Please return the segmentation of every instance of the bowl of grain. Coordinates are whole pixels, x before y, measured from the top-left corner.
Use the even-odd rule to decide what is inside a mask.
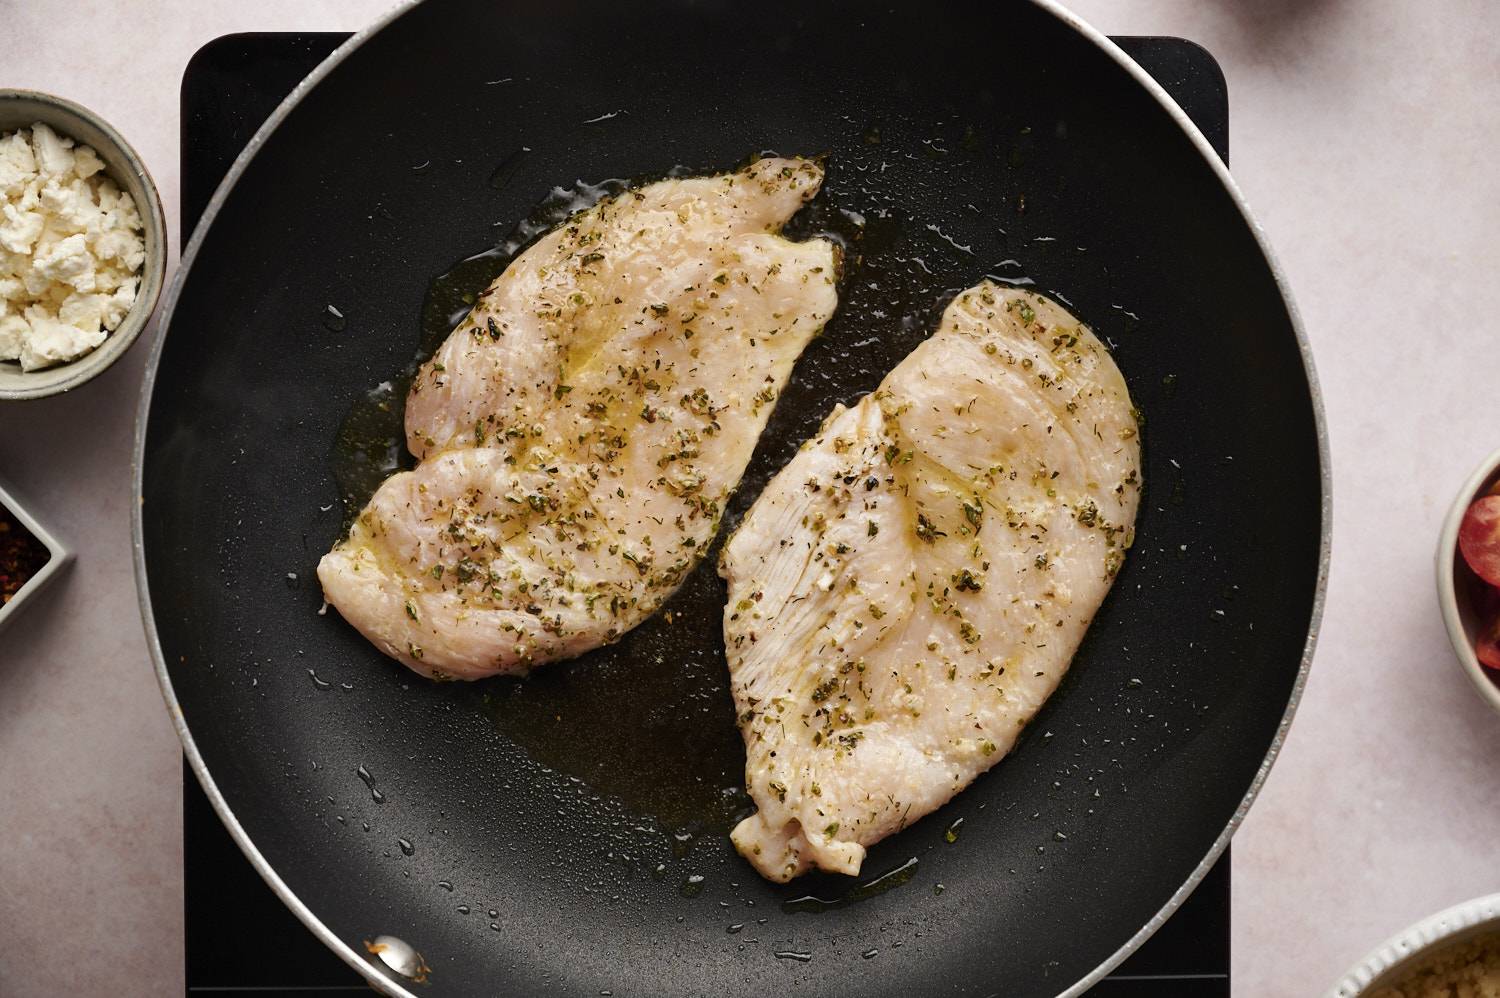
[[[1346,974],[1324,998],[1500,998],[1500,894],[1490,894],[1444,910],[1421,921],[1386,941]]]
[[[147,325],[163,286],[166,266],[166,226],[160,197],[140,157],[102,117],[76,103],[36,91],[0,89],[0,400],[37,398],[71,390],[95,377],[126,352]]]

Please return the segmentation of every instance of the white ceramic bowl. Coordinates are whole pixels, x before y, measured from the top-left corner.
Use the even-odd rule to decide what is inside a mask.
[[[71,554],[67,548],[42,526],[37,521],[19,502],[4,484],[0,481],[0,506],[9,511],[21,525],[35,537],[49,551],[49,559],[16,593],[8,603],[0,604],[0,630],[4,629],[20,610],[49,584],[71,560]]]
[[[1458,944],[1491,932],[1500,932],[1500,894],[1493,894],[1465,902],[1428,917],[1387,940],[1353,968],[1326,994],[1324,998],[1353,998],[1371,994],[1380,988],[1395,983],[1406,972],[1439,949]]]
[[[1443,524],[1436,555],[1436,579],[1439,603],[1448,634],[1459,663],[1479,694],[1496,712],[1500,714],[1500,672],[1487,669],[1479,663],[1475,650],[1476,635],[1482,623],[1476,602],[1484,584],[1474,575],[1458,552],[1457,541],[1459,528],[1465,512],[1474,499],[1488,491],[1500,478],[1500,451],[1495,451],[1479,466],[1461,488]]]
[[[92,147],[106,164],[105,173],[133,198],[143,222],[146,255],[134,304],[127,316],[99,347],[76,360],[39,371],[25,372],[14,362],[0,362],[0,400],[37,398],[68,391],[95,377],[126,352],[147,325],[163,287],[167,259],[166,224],[160,197],[141,159],[123,138],[97,114],[75,103],[47,94],[29,90],[0,89],[0,134],[43,121],[60,134]]]

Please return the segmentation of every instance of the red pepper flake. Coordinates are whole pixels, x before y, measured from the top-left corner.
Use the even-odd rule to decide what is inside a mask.
[[[5,507],[0,507],[0,605],[8,603],[19,591],[49,560],[50,552]]]

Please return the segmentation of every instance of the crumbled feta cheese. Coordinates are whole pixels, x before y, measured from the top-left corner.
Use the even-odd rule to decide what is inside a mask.
[[[96,152],[40,123],[0,136],[0,362],[19,361],[25,371],[75,359],[98,346],[122,322],[134,303],[145,255],[142,220],[132,198],[103,173],[105,165]]]
[[[36,174],[27,180],[11,203],[18,211],[31,212],[38,210],[40,206],[40,192],[46,180],[40,174]]]
[[[118,186],[107,176],[100,179],[95,190],[96,199],[102,212],[112,212],[118,204],[121,193]]]
[[[38,269],[34,267],[29,267],[21,274],[21,279],[30,299],[34,302],[42,302],[50,296],[52,281]]]
[[[126,192],[121,192],[114,208],[109,214],[111,228],[130,230],[140,230],[142,226],[141,220],[131,195]]]
[[[47,176],[64,176],[72,173],[75,163],[75,156],[71,150],[74,143],[71,139],[59,135],[43,122],[34,124],[31,131],[32,146],[39,171]]]
[[[97,261],[119,260],[127,271],[132,273],[141,266],[145,254],[144,241],[134,232],[121,229],[110,229],[95,236],[91,246]]]
[[[74,172],[79,179],[86,179],[103,170],[105,164],[90,146],[79,146],[74,149]]]
[[[37,171],[35,159],[29,142],[24,132],[15,132],[0,138],[0,195],[8,198],[21,192],[29,180],[34,177]]]
[[[66,185],[53,178],[41,190],[39,200],[42,208],[64,231],[71,232],[97,233],[105,217],[96,204],[86,182],[76,178]]]
[[[86,294],[75,292],[67,297],[58,308],[57,316],[59,321],[80,329],[95,329],[103,325],[105,303],[109,300],[109,296],[97,294]]]
[[[137,278],[128,278],[104,301],[102,322],[105,328],[112,330],[119,325],[134,303],[137,291]]]
[[[96,266],[95,281],[95,291],[102,293],[112,293],[128,280],[125,272],[105,262]]]
[[[0,361],[13,361],[19,359],[24,345],[30,335],[30,326],[22,316],[10,313],[0,314]]]
[[[0,246],[13,253],[25,254],[30,253],[32,246],[40,235],[45,225],[45,217],[39,213],[23,210],[12,204],[0,205]]]
[[[82,234],[73,234],[55,243],[38,245],[32,259],[34,269],[54,283],[66,283],[81,291],[92,291],[94,287],[94,258],[88,249],[86,237]]]
[[[50,316],[40,307],[34,306],[26,310],[25,317],[31,329],[22,347],[19,360],[24,371],[40,369],[81,356],[95,348],[106,339],[107,333],[96,326],[93,330],[80,329]]]

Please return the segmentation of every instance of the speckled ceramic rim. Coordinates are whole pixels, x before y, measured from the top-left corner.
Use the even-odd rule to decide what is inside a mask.
[[[1443,524],[1436,554],[1436,582],[1441,613],[1458,663],[1479,694],[1495,711],[1500,712],[1500,687],[1488,675],[1476,656],[1473,632],[1467,627],[1458,607],[1455,579],[1458,531],[1467,508],[1478,495],[1500,475],[1500,449],[1489,455],[1468,479],[1460,490]]]
[[[1441,911],[1420,921],[1387,940],[1365,957],[1325,994],[1324,998],[1356,998],[1395,981],[1401,974],[1441,947],[1458,944],[1491,931],[1500,931],[1500,893],[1474,899]]]
[[[25,605],[48,585],[73,558],[69,549],[39,523],[20,503],[4,483],[0,480],[0,506],[11,512],[15,517],[49,552],[49,560],[19,589],[8,603],[0,604],[0,631],[4,628]]]
[[[1299,347],[1313,407],[1319,457],[1321,494],[1319,563],[1308,636],[1288,704],[1258,772],[1227,825],[1186,881],[1139,931],[1084,978],[1060,994],[1064,998],[1082,995],[1152,936],[1194,890],[1221,855],[1262,786],[1283,743],[1306,682],[1325,603],[1331,543],[1331,475],[1322,398],[1303,325],[1281,268],[1233,179],[1204,136],[1163,88],[1109,39],[1053,0],[1028,0],[1078,32],[1115,61],[1160,103],[1205,159],[1237,207],[1265,257],[1286,306]],[[337,936],[297,897],[260,853],[227,804],[208,771],[184,719],[168,673],[152,616],[143,543],[143,462],[152,389],[166,337],[164,333],[153,346],[137,417],[133,485],[140,502],[133,505],[132,526],[135,571],[144,625],[162,691],[188,759],[205,792],[239,846],[271,888],[319,939],[385,994],[409,998],[417,996],[384,974]],[[167,331],[179,296],[210,224],[247,166],[286,116],[324,77],[375,34],[421,1],[406,0],[340,46],[295,88],[250,140],[218,187],[188,245],[167,296],[160,324]]]
[[[23,381],[35,381],[35,386],[12,388],[0,387],[0,401],[33,399],[68,392],[95,378],[124,355],[148,325],[164,285],[168,258],[166,218],[159,193],[151,176],[137,152],[102,116],[75,102],[39,91],[0,88],[0,103],[16,99],[29,100],[50,107],[99,131],[111,147],[96,150],[113,170],[123,165],[138,183],[145,202],[136,206],[143,223],[146,254],[135,301],[119,326],[96,349],[68,363],[20,375]],[[76,129],[63,127],[58,129],[75,138]],[[109,161],[113,159],[123,160],[123,164]]]

